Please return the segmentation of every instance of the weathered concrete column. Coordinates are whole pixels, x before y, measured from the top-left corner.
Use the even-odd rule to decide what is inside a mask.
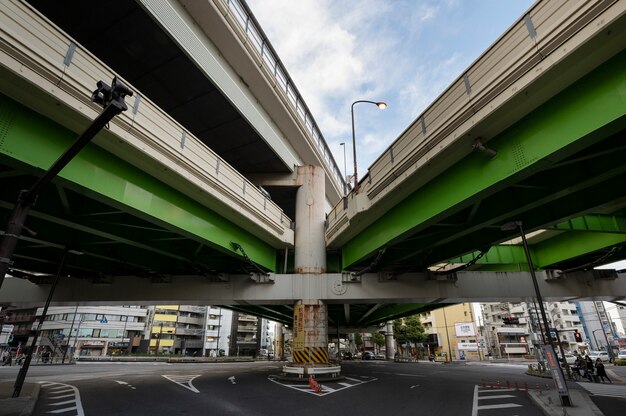
[[[386,345],[386,359],[394,359],[395,357],[394,332],[393,334],[393,322],[389,320],[386,324],[386,331],[385,335]]]
[[[326,267],[325,230],[324,231],[325,217],[324,209],[325,201],[325,179],[323,170],[319,167],[313,166],[300,166],[298,170],[297,182],[300,186],[296,195],[296,216],[295,241],[295,273],[316,274],[325,273]]]
[[[325,201],[325,183],[324,172],[320,167],[312,166],[298,167],[298,182],[300,186],[296,195],[295,261],[295,272],[302,274],[320,274],[326,272],[326,255],[324,225],[325,219],[324,209]],[[329,363],[328,348],[328,317],[327,306],[319,299],[304,299],[298,301],[294,308],[293,343],[293,354],[294,364],[308,365]]]
[[[328,324],[327,307],[322,301],[316,300],[301,300],[296,303],[294,310],[293,349],[293,358],[294,364],[329,364],[328,345]]]
[[[280,324],[276,325],[276,335],[275,333],[276,339],[276,349],[275,347],[274,357],[278,359],[283,360],[285,356],[284,351],[284,331],[283,324]]]

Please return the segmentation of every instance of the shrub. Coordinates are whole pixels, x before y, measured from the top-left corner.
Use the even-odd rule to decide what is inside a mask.
[[[614,364],[618,366],[626,366],[626,359],[618,359],[617,361],[616,359]]]

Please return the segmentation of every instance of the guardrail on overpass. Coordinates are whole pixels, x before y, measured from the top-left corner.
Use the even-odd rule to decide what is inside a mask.
[[[261,239],[279,246],[293,245],[293,232],[290,228],[291,221],[276,204],[210,149],[138,91],[128,111],[115,118],[110,124],[108,131],[97,136],[94,142],[122,159],[134,164],[237,224],[254,228]],[[0,71],[8,71],[14,78],[0,77],[0,88],[3,93],[75,131],[81,131],[88,121],[98,116],[99,108],[89,100],[98,80],[110,80],[115,75],[113,71],[39,14],[26,3],[16,0],[6,0],[0,10]],[[50,106],[50,98],[63,105]],[[18,78],[19,84],[11,81]]]

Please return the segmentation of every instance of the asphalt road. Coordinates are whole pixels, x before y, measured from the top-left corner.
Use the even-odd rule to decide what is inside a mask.
[[[469,365],[418,363],[397,363],[381,361],[343,362],[343,373],[347,378],[339,382],[322,383],[322,395],[315,392],[306,384],[280,382],[276,377],[283,363],[267,362],[216,364],[113,363],[64,366],[38,366],[30,368],[28,382],[42,382],[41,394],[34,415],[48,415],[52,414],[100,416],[123,415],[342,415],[396,415],[419,414],[491,416],[542,415],[524,391],[525,382],[530,389],[536,389],[538,382],[543,390],[552,381],[524,375],[524,367],[511,365]],[[605,414],[615,408],[623,415],[626,399],[601,397]],[[10,380],[15,369],[0,371],[0,380]],[[516,383],[520,390],[515,390]]]

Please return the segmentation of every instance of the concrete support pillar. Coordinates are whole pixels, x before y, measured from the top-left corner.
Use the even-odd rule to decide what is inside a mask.
[[[325,178],[322,168],[314,166],[300,166],[298,170],[298,176],[297,181],[300,186],[296,195],[296,217],[295,240],[295,273],[318,274],[326,272],[325,229],[324,231],[325,219],[324,207],[325,203]]]
[[[275,340],[276,343],[275,348],[274,357],[284,361],[285,356],[284,349],[284,331],[283,324],[278,323],[275,328],[276,329]]]
[[[302,274],[320,274],[326,272],[326,255],[324,226],[325,222],[325,183],[324,172],[320,167],[312,166],[300,166],[297,181],[300,186],[296,195],[295,260],[295,272]],[[294,364],[304,365],[329,364],[328,347],[328,315],[327,306],[319,299],[304,299],[298,301],[294,308],[293,343],[293,354]]]
[[[386,324],[386,331],[385,335],[386,347],[386,359],[395,359],[395,348],[393,328],[393,322],[389,320]]]
[[[329,364],[328,345],[328,322],[327,307],[322,301],[316,300],[301,300],[296,303],[294,310],[293,345],[293,358],[294,364],[306,365],[317,364]]]

